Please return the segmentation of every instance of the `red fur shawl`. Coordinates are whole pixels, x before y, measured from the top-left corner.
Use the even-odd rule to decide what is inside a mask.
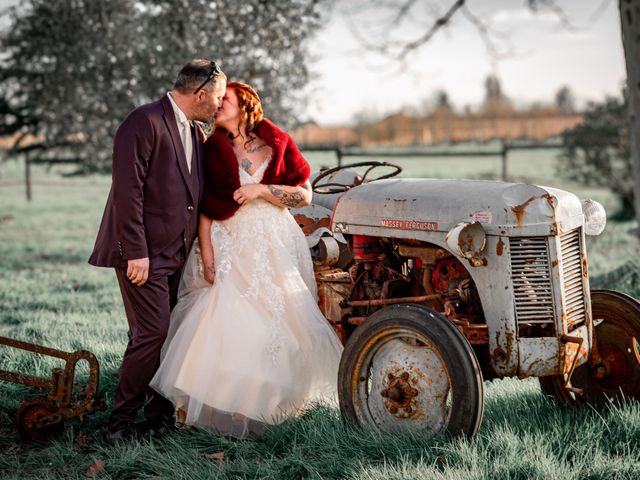
[[[240,187],[239,162],[228,139],[226,130],[217,128],[204,144],[203,166],[204,170],[204,188],[200,208],[201,213],[215,220],[224,220],[232,216],[240,206],[233,198],[233,193]],[[292,139],[288,134],[277,127],[268,119],[263,119],[256,125],[254,132],[272,148],[272,158],[263,175],[262,184],[270,184],[296,186],[303,184],[310,178],[310,167],[308,163],[302,156]]]

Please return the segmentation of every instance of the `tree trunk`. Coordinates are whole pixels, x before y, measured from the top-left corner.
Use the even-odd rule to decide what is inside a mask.
[[[627,75],[627,88],[629,115],[629,138],[634,180],[634,195],[635,217],[639,228],[636,229],[636,234],[640,237],[640,3],[636,0],[619,0],[619,4],[621,23],[622,39],[625,56]]]

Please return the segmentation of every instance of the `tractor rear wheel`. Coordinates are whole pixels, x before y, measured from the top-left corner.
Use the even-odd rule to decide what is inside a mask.
[[[483,412],[483,380],[478,361],[468,341],[446,317],[423,306],[411,303],[386,307],[376,312],[353,332],[346,344],[339,368],[338,389],[341,411],[346,419],[364,427],[375,427],[384,431],[417,430],[433,432],[447,432],[452,435],[472,437],[479,429]]]
[[[640,399],[640,302],[624,293],[607,290],[593,290],[591,294],[592,314],[596,349],[601,361],[590,366],[588,362],[576,368],[571,379],[571,386],[582,389],[584,394],[580,395],[568,391],[563,387],[565,378],[562,374],[539,378],[542,391],[562,404],[568,406],[586,403],[593,405],[602,405],[612,400],[625,399]]]

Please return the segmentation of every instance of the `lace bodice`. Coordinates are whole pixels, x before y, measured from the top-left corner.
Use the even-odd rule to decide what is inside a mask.
[[[256,199],[241,207],[233,216],[226,220],[212,223],[212,241],[215,251],[216,279],[221,281],[235,269],[244,271],[243,277],[248,281],[244,288],[243,297],[259,302],[268,308],[271,337],[268,342],[268,349],[275,363],[279,351],[282,337],[281,326],[284,313],[284,293],[280,285],[282,281],[275,272],[274,264],[291,264],[296,265],[310,290],[315,297],[316,289],[312,265],[305,237],[287,208],[277,206],[263,199]],[[239,166],[240,184],[244,185],[260,183],[268,164],[272,158],[270,154],[252,175]]]

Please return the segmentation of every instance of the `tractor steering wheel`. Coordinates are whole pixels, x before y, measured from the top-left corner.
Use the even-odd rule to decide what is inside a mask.
[[[332,194],[345,192],[352,188],[365,182],[369,173],[373,170],[380,167],[390,167],[396,169],[387,174],[369,180],[369,182],[388,178],[398,175],[402,170],[401,166],[388,162],[368,161],[339,166],[322,171],[312,182],[311,186],[314,193],[321,194]],[[348,184],[334,182],[326,183],[319,185],[319,181],[338,171],[363,166],[369,166],[359,181]]]

